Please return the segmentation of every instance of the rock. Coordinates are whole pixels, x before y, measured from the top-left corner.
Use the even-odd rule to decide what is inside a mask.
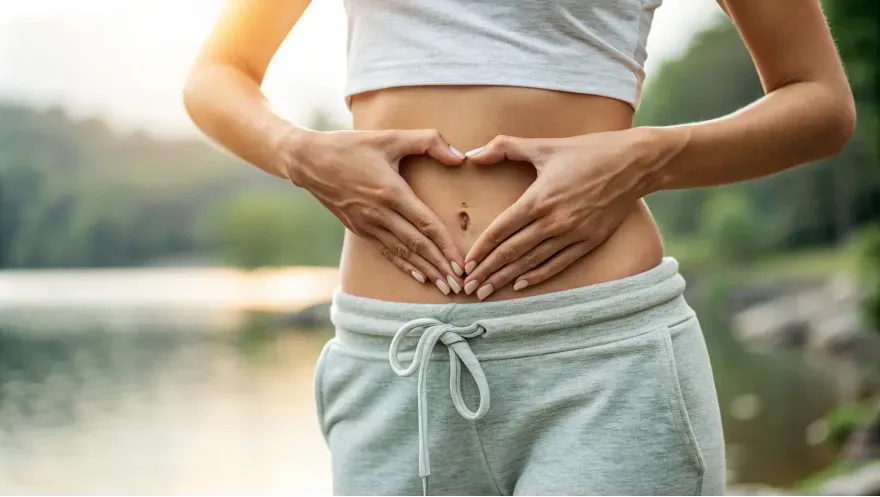
[[[848,437],[843,448],[843,452],[848,460],[857,461],[863,461],[880,460],[880,404],[876,404],[873,409],[873,414],[858,428]]]
[[[819,495],[857,495],[861,496],[874,495],[880,495],[880,462],[866,465],[848,474],[832,478],[823,484],[819,490]]]
[[[284,320],[284,325],[290,327],[311,329],[332,327],[330,316],[330,308],[331,304],[329,301],[312,305],[292,314],[288,315]]]
[[[862,324],[859,308],[860,300],[858,286],[853,278],[847,275],[837,275],[818,285],[803,287],[747,307],[733,315],[732,324],[738,336],[746,342],[769,345],[778,345],[801,348],[871,364],[880,357],[880,336],[867,331]]]
[[[857,495],[861,496],[872,495],[880,495],[880,462],[873,462],[850,473],[830,478],[818,487],[818,495]],[[734,484],[727,488],[725,495],[737,495],[741,496],[758,495],[803,495],[803,491],[797,491],[782,489],[762,484]]]
[[[727,487],[725,495],[748,496],[751,495],[765,495],[769,496],[778,495],[793,495],[792,493],[785,490],[762,484],[738,484]]]

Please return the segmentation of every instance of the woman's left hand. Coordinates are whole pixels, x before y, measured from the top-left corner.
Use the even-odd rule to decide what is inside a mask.
[[[514,289],[519,290],[539,283],[558,273],[601,244],[617,229],[638,199],[648,193],[648,180],[657,155],[651,152],[652,132],[645,128],[635,128],[629,130],[599,133],[565,138],[522,138],[498,136],[486,145],[467,154],[472,164],[489,165],[505,160],[528,161],[537,169],[537,178],[516,202],[498,216],[479,237],[465,258],[467,277],[464,282],[467,295],[476,291],[481,301],[499,288],[515,280]]]

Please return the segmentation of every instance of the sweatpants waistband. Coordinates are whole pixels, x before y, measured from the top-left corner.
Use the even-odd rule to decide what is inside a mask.
[[[456,329],[457,334],[474,336],[469,342],[475,356],[480,359],[498,359],[538,355],[615,341],[649,332],[663,326],[673,326],[695,315],[682,296],[686,283],[678,271],[678,261],[666,256],[659,265],[645,272],[618,280],[541,295],[495,302],[475,303],[425,304],[392,302],[350,295],[338,290],[334,293],[330,319],[336,327],[336,344],[351,354],[388,360],[390,341],[402,327],[418,320],[426,327],[433,323]],[[402,358],[412,355],[418,336],[404,336],[398,346]],[[433,353],[431,359],[444,359],[439,350]]]

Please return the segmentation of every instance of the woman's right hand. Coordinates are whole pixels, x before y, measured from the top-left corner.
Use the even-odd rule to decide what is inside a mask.
[[[421,283],[429,279],[447,296],[451,290],[459,293],[462,286],[463,257],[441,220],[418,198],[398,172],[400,159],[410,155],[428,155],[447,166],[458,166],[464,161],[464,154],[449,145],[436,130],[399,130],[319,132],[296,129],[289,132],[282,144],[285,175],[294,184],[306,189],[334,214],[351,232],[371,242],[394,265]]]

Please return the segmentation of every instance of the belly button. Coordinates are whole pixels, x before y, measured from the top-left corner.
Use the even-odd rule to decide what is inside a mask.
[[[469,217],[467,213],[463,211],[458,214],[459,219],[459,223],[462,230],[466,231],[468,227],[469,223]],[[463,204],[465,204],[464,201]]]

